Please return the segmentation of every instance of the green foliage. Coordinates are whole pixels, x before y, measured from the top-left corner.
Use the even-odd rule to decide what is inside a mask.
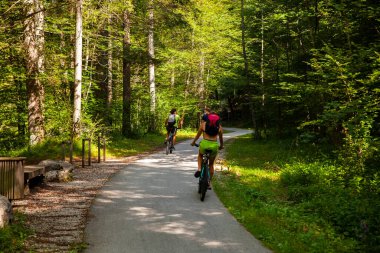
[[[337,163],[335,159],[331,160],[331,155],[323,155],[322,146],[307,144],[289,147],[292,142],[271,140],[263,141],[255,141],[247,136],[237,140],[227,146],[227,161],[230,171],[217,174],[217,179],[213,181],[214,189],[227,207],[244,226],[267,245],[277,252],[375,252],[379,250],[380,221],[377,215],[380,211],[380,202],[376,188],[378,184],[378,177],[370,179],[372,187],[363,188],[360,192],[355,184],[346,185],[342,177],[345,173],[345,167]],[[373,160],[368,160],[364,165],[365,170],[371,170],[378,159],[373,156]]]
[[[26,217],[20,213],[14,213],[14,221],[9,225],[1,229],[0,230],[0,252],[8,253],[15,252],[23,252],[24,248],[23,242],[28,236],[33,233],[26,227]]]
[[[77,253],[84,252],[88,246],[86,243],[79,243],[77,244],[71,245],[69,253]]]
[[[281,183],[286,187],[289,186],[306,186],[304,187],[315,185],[324,184],[329,185],[332,179],[334,179],[335,175],[337,171],[335,166],[329,165],[319,162],[309,163],[305,166],[305,162],[300,162],[302,163],[297,163],[287,164],[283,167],[280,178]]]

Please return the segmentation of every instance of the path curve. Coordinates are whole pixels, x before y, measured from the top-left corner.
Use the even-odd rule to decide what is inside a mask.
[[[190,252],[204,253],[209,252],[244,253],[249,252],[262,253],[270,252],[229,214],[228,210],[221,203],[213,191],[208,191],[204,202],[200,201],[197,191],[197,181],[193,176],[196,166],[197,148],[190,146],[190,141],[185,141],[176,145],[176,149],[173,154],[166,155],[163,150],[143,158],[125,166],[109,180],[98,194],[91,207],[88,221],[85,231],[85,241],[89,244],[86,252],[93,253],[141,253],[171,253]],[[224,135],[225,140],[241,135],[249,133],[248,130],[229,128],[231,132]]]

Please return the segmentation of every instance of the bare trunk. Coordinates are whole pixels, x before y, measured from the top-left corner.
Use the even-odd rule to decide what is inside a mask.
[[[266,114],[265,110],[266,96],[265,92],[264,73],[264,21],[263,10],[261,10],[261,25],[262,23],[261,30],[261,68],[260,72],[261,80],[262,100],[261,99],[262,111],[262,118],[263,118],[262,122],[263,122],[264,133],[266,136]]]
[[[155,121],[156,101],[156,97],[155,76],[155,69],[154,60],[155,56],[154,51],[154,19],[153,0],[150,1],[149,12],[149,29],[148,40],[149,62],[149,82],[150,102],[151,124],[150,126],[151,130],[155,131]]]
[[[199,69],[199,82],[198,91],[200,99],[200,106],[202,109],[205,105],[205,87],[204,78],[205,62],[204,55],[202,51],[201,55]]]
[[[191,75],[191,71],[189,70],[186,76],[185,84],[185,88],[184,95],[185,99],[187,98],[189,94],[190,82]]]
[[[244,62],[244,71],[245,79],[247,87],[247,89],[250,85],[249,69],[248,60],[246,52],[245,32],[245,27],[244,8],[244,0],[241,0],[241,20],[242,40],[242,50]],[[257,126],[256,125],[256,121],[253,97],[254,94],[249,94],[251,95],[251,99],[249,108],[250,108],[252,124],[255,131],[256,131]],[[252,92],[250,88],[250,93],[254,93]],[[231,111],[233,110],[231,106]]]
[[[84,70],[87,71],[88,69],[90,57],[90,40],[91,39],[87,38],[85,40],[85,61]]]
[[[80,132],[81,103],[82,81],[82,44],[83,36],[82,31],[82,10],[83,0],[77,0],[76,5],[76,18],[75,53],[75,67],[74,100],[73,123],[73,134],[77,136]]]
[[[131,45],[130,32],[130,16],[128,10],[125,10],[123,17],[124,28],[123,49],[123,105],[122,128],[122,135],[127,136],[131,134],[131,72],[130,49]]]
[[[248,73],[249,69],[248,68],[248,61],[246,51],[245,33],[245,27],[244,10],[244,0],[241,0],[241,21],[242,39],[242,47],[244,63],[244,72],[246,79],[246,83],[249,84],[249,80]]]
[[[170,61],[172,65],[171,78],[171,88],[174,89],[175,83],[175,71],[174,62],[175,62],[173,58],[170,60]]]
[[[111,124],[112,126],[112,109],[113,89],[113,77],[112,73],[113,63],[112,52],[112,48],[113,42],[112,44],[111,27],[111,22],[112,18],[110,17],[109,16],[108,23],[108,45],[107,66],[107,95],[106,102],[107,120],[110,126]]]
[[[42,3],[38,0],[24,0],[25,11],[28,18],[25,20],[24,41],[24,45],[26,52],[27,83],[28,111],[28,127],[30,138],[30,145],[34,145],[43,141],[45,135],[44,120],[44,98],[45,96],[44,87],[41,81],[41,75],[44,70],[44,15]]]

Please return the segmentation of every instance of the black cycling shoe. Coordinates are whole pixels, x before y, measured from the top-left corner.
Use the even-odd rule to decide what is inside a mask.
[[[200,176],[200,171],[196,171],[194,175],[194,177],[199,178]]]

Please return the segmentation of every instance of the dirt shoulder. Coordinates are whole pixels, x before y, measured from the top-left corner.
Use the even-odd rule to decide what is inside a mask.
[[[148,152],[141,155],[128,157],[121,159],[110,160],[105,163],[93,163],[91,166],[81,167],[80,163],[76,163],[73,172],[73,180],[69,182],[52,182],[44,183],[32,189],[30,194],[23,199],[12,201],[13,210],[26,214],[27,218],[27,224],[35,233],[27,239],[25,244],[27,252],[78,252],[75,250],[83,247],[84,233],[89,209],[99,190],[109,179],[112,176],[128,164],[152,152]]]

